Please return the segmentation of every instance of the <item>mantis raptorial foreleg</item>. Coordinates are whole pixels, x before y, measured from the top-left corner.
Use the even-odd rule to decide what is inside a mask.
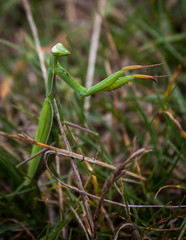
[[[89,89],[87,89],[78,83],[60,64],[57,64],[55,68],[55,73],[64,81],[68,84],[71,88],[82,96],[85,97],[104,91],[110,91],[115,89],[127,83],[132,81],[136,78],[143,78],[150,79],[156,82],[156,81],[152,76],[136,74],[128,76],[123,76],[125,71],[126,70],[143,68],[147,68],[149,66],[141,66],[137,65],[131,66],[126,67],[115,73],[114,73],[105,79],[93,86]]]
[[[85,97],[104,91],[110,91],[115,89],[127,83],[132,81],[136,78],[141,78],[155,80],[152,76],[136,74],[128,76],[123,76],[126,70],[140,69],[154,66],[155,65],[146,66],[136,65],[123,68],[119,71],[114,73],[95,85],[89,89],[85,88],[80,84],[59,64],[58,59],[59,57],[69,55],[70,53],[60,42],[52,48],[51,52],[52,54],[49,61],[48,78],[46,92],[46,97],[42,108],[37,130],[35,140],[44,143],[46,143],[50,134],[51,128],[53,121],[53,113],[54,111],[53,100],[55,97],[57,102],[60,118],[64,124],[68,124],[65,120],[62,112],[62,108],[59,101],[56,97],[56,75],[58,75],[62,80],[68,84],[71,88],[82,96]],[[31,160],[28,171],[28,177],[24,183],[26,184],[30,183],[30,181],[34,176],[38,166],[40,157],[38,156]],[[41,147],[34,145],[32,151],[32,156],[41,150]],[[94,133],[90,129],[89,132]]]

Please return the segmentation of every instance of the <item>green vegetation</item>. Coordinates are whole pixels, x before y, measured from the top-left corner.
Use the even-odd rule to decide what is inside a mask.
[[[0,188],[0,239],[143,239],[184,239],[186,226],[185,215],[186,202],[185,198],[186,146],[186,102],[185,98],[186,84],[185,16],[186,6],[183,1],[132,1],[109,0],[103,3],[99,12],[104,12],[102,17],[94,21],[98,6],[95,1],[30,1],[31,12],[27,7],[26,0],[22,2],[8,0],[1,3],[0,46]],[[136,65],[146,66],[161,63],[165,64],[148,68],[134,70],[128,69],[125,75],[139,76],[143,74],[151,76],[168,76],[157,78],[157,85],[152,81],[137,78],[121,87],[110,85],[105,90],[117,89],[110,92],[99,92],[87,99],[82,97],[70,87],[62,79],[56,78],[56,84],[51,96],[58,96],[56,106],[62,106],[63,110],[59,107],[59,114],[64,125],[59,127],[58,113],[50,97],[52,85],[47,89],[45,69],[42,65],[42,57],[39,53],[38,38],[40,42],[46,68],[54,68],[48,63],[52,47],[59,41],[72,53],[67,57],[58,58],[60,63],[82,86],[89,88],[112,74],[127,66]],[[48,97],[46,101],[53,109],[53,122],[49,119],[48,126],[42,130],[51,131],[51,135],[45,134],[45,140],[36,139],[44,143],[48,137],[48,144],[52,146],[42,154],[42,160],[33,179],[33,173],[27,177],[28,165],[20,163],[43,148],[31,144],[35,136],[39,118],[45,121],[45,117],[40,116],[45,97],[45,90]],[[33,17],[39,38],[33,36],[34,23],[29,22],[29,12]],[[93,67],[94,81],[89,87],[91,77],[87,73]],[[98,48],[91,46],[91,38],[95,33],[94,43],[98,42]],[[88,62],[97,54],[95,67]],[[100,161],[93,164],[87,161],[96,160]],[[97,90],[93,89],[92,95],[100,89],[100,84]],[[83,191],[90,195],[85,197]],[[66,153],[60,149],[68,149]],[[76,157],[70,152],[77,153]],[[97,31],[101,25],[101,32]]]

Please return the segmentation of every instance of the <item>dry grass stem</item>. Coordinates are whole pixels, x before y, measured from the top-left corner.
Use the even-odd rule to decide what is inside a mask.
[[[162,187],[156,192],[158,193],[156,193],[154,198],[156,199],[161,190],[165,188],[171,188],[169,187],[176,188],[181,188],[179,189],[183,188],[179,185],[167,185]]]
[[[95,69],[96,56],[97,56],[98,45],[101,29],[102,19],[99,13],[96,13],[95,16],[94,24],[93,28],[93,32],[91,37],[91,41],[89,53],[88,67],[86,79],[86,87],[87,89],[92,88]],[[103,13],[105,8],[106,2],[106,0],[99,0],[98,3],[99,6],[98,7],[100,12]],[[90,104],[90,97],[89,97],[85,99],[85,111],[88,111]]]
[[[36,239],[29,229],[27,227],[26,228],[24,224],[16,219],[10,218],[8,218],[7,221],[10,221],[16,223],[16,224],[21,226],[21,227],[28,235],[32,240],[35,240]],[[1,223],[2,225],[2,222]]]
[[[90,239],[84,225],[83,224],[79,216],[73,207],[70,207],[70,208],[74,214],[81,227],[82,228],[84,233],[85,233],[86,239],[89,240]]]
[[[166,111],[159,111],[159,114],[164,114],[168,115],[170,119],[174,122],[180,132],[182,136],[186,139],[186,131],[183,130],[180,123],[176,120],[170,112]]]
[[[104,215],[104,216],[107,220],[109,224],[113,234],[115,234],[115,231],[114,226],[111,220],[109,215],[103,206],[102,205],[101,209]]]
[[[59,200],[59,204],[60,218],[61,222],[63,219],[61,210],[62,212],[62,209],[64,213],[65,211],[64,212],[63,199],[63,195],[62,188],[60,187],[58,188]],[[60,165],[59,156],[56,154],[55,158],[56,162],[56,170],[59,176],[60,174],[61,176]],[[66,238],[67,236],[66,234],[67,232],[65,227],[63,227],[62,232],[63,237]],[[65,216],[64,217],[65,219]]]
[[[73,169],[75,176],[77,184],[82,193],[81,194],[83,201],[83,206],[84,204],[85,211],[87,215],[88,221],[91,227],[91,230],[93,230],[94,226],[92,215],[88,204],[86,196],[83,192],[84,192],[83,183],[82,183],[80,175],[78,170],[77,165],[73,158],[70,158],[71,165]],[[57,104],[55,99],[53,99],[55,111],[56,113],[57,119],[61,134],[64,140],[66,147],[68,151],[71,151],[71,147],[69,143],[62,125],[61,122],[58,109]]]
[[[126,223],[124,224],[120,227],[116,233],[115,238],[114,236],[114,240],[118,240],[117,239],[119,235],[119,233],[124,227],[131,226],[129,227],[134,226],[130,223]]]
[[[40,62],[42,72],[45,84],[45,88],[47,84],[47,73],[46,68],[44,63],[44,59],[43,52],[42,52],[39,39],[37,29],[33,19],[30,7],[29,2],[28,0],[23,0],[23,3],[28,20],[29,24],[30,24],[30,28],[31,28],[35,43],[36,47]]]

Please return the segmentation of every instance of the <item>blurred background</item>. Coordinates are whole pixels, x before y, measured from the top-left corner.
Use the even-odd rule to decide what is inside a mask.
[[[186,2],[182,0],[133,0],[129,1],[113,0],[78,0],[28,1],[12,0],[1,1],[0,21],[0,130],[9,133],[23,132],[34,138],[40,112],[45,96],[46,76],[51,48],[60,41],[72,54],[60,60],[61,65],[80,83],[84,86],[90,87],[121,68],[130,65],[149,65],[159,63],[163,65],[133,72],[157,76],[168,75],[157,79],[157,84],[146,79],[137,79],[132,82],[113,91],[94,95],[90,98],[84,99],[75,92],[60,79],[57,83],[57,94],[60,98],[66,120],[84,127],[87,127],[99,133],[99,140],[90,134],[76,130],[72,130],[77,143],[71,146],[74,152],[79,148],[86,155],[117,166],[125,160],[128,156],[141,147],[152,149],[151,153],[146,154],[140,161],[136,159],[130,167],[130,171],[142,177],[137,179],[131,176],[124,182],[125,200],[130,204],[140,204],[185,205],[185,176],[186,102],[185,98],[186,84],[186,47]],[[56,236],[52,230],[61,230],[68,226],[68,233],[69,239],[84,239],[83,231],[77,229],[78,223],[74,220],[69,205],[65,203],[67,221],[62,225],[58,205],[57,189],[49,189],[56,184],[49,174],[43,179],[44,189],[33,186],[19,193],[18,187],[22,183],[28,166],[17,169],[15,165],[29,157],[32,146],[10,139],[6,139],[0,136],[0,180],[1,195],[0,202],[2,209],[0,216],[1,225],[0,230],[1,239],[40,239],[63,239],[61,235]],[[172,210],[163,208],[153,209],[142,208],[137,210],[131,210],[131,220],[135,225],[143,239],[183,239],[185,226],[184,212],[181,208]],[[105,205],[110,222],[103,210],[98,239],[112,239],[122,222],[127,222],[127,215],[124,210],[117,206]],[[112,171],[95,166],[94,171],[96,179],[90,179],[86,190],[95,195],[100,195],[103,184]],[[61,169],[64,182],[73,177],[69,164],[65,161]],[[83,163],[78,163],[85,182],[92,174]],[[109,192],[109,200],[122,201],[115,187]],[[63,202],[71,200],[71,205],[76,204],[78,196],[72,193],[73,197],[69,194]],[[53,218],[45,196],[45,191],[50,192]],[[130,231],[121,230],[121,239],[130,239]],[[156,200],[153,196],[163,187]],[[80,206],[77,212],[81,215],[83,211]],[[59,147],[65,148],[62,140]],[[94,210],[95,204],[92,200],[91,206]]]

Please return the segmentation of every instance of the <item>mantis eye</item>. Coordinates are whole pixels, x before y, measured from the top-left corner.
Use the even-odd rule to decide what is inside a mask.
[[[71,53],[62,45],[64,44],[59,43],[57,44],[53,47],[52,47],[51,51],[52,55],[57,56],[63,56],[68,55]]]

